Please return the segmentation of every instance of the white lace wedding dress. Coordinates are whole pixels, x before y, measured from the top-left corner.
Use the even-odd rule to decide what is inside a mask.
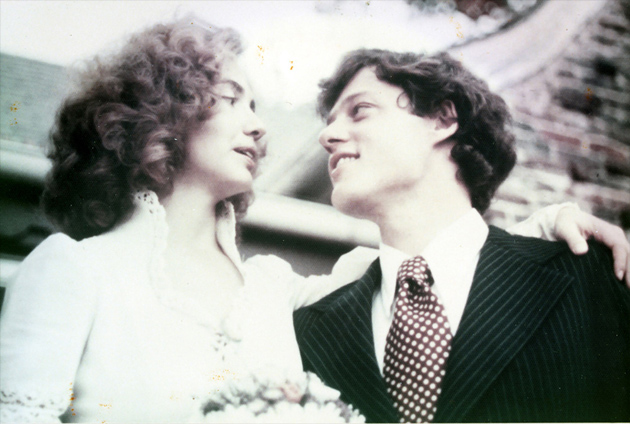
[[[217,237],[222,248],[243,274],[245,283],[237,299],[225,299],[234,305],[226,322],[216,322],[211,312],[194,299],[183,295],[173,287],[162,270],[167,231],[165,212],[154,193],[147,192],[136,195],[137,208],[131,219],[108,233],[77,242],[62,234],[52,235],[25,259],[7,293],[0,325],[0,422],[50,422],[60,420],[83,422],[181,422],[191,415],[197,399],[245,370],[278,368],[288,373],[302,370],[291,318],[294,308],[316,300],[342,283],[333,279],[303,279],[294,275],[288,263],[274,256],[258,256],[242,263],[235,244],[234,220],[232,211],[219,219]]]

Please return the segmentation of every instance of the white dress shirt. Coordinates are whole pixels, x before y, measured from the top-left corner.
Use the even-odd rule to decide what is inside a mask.
[[[443,305],[453,334],[457,331],[468,297],[481,249],[488,235],[488,228],[476,209],[472,209],[441,232],[429,244],[421,254],[427,262],[434,278],[432,289]],[[372,308],[372,321],[376,355],[380,370],[383,370],[386,338],[394,316],[394,304],[396,288],[396,279],[399,268],[403,261],[412,257],[390,246],[380,243],[380,263],[382,271],[382,280],[381,289],[375,292]]]

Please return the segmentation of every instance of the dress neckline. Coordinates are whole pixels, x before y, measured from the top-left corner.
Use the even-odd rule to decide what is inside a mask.
[[[166,219],[166,210],[160,202],[156,193],[152,191],[147,190],[137,192],[134,196],[134,201],[137,211],[131,219],[136,219],[136,215],[146,218],[151,225],[147,235],[150,245],[149,276],[150,284],[160,303],[172,310],[186,316],[201,325],[208,328],[214,335],[213,347],[219,352],[224,351],[228,341],[239,341],[242,337],[240,318],[244,312],[246,278],[236,243],[236,220],[233,206],[229,201],[217,219],[216,235],[219,245],[241,274],[243,283],[233,301],[233,305],[227,317],[221,320],[217,318],[195,298],[188,296],[175,288],[174,284],[167,276],[165,270],[165,253],[167,246],[169,228]]]

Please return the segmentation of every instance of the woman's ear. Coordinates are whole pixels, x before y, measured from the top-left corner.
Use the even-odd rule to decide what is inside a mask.
[[[436,131],[442,133],[442,140],[445,140],[454,134],[458,128],[458,119],[456,108],[452,101],[446,99],[441,105],[435,116],[436,127]]]

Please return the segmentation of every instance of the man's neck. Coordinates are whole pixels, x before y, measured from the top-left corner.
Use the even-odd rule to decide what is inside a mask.
[[[410,255],[419,255],[438,234],[465,214],[472,208],[467,191],[460,183],[455,183],[448,187],[435,187],[413,196],[408,196],[403,200],[389,203],[382,214],[378,217],[376,221],[381,233],[382,242]]]

